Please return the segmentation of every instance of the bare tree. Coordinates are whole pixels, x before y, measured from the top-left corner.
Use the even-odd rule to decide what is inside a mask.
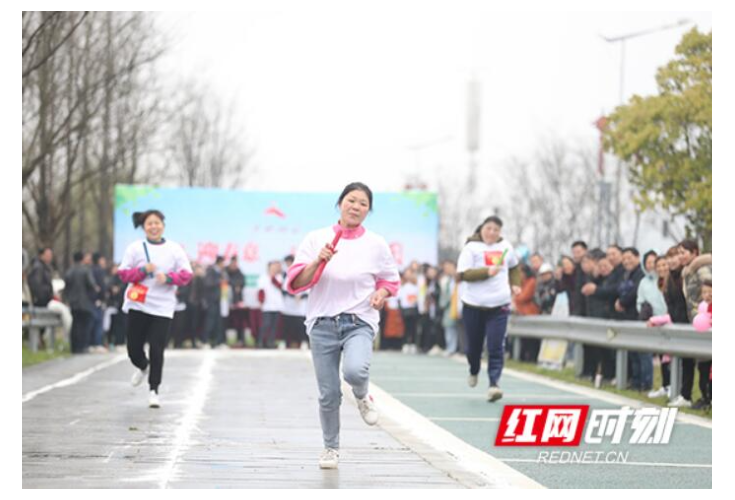
[[[202,86],[188,85],[181,91],[162,87],[158,62],[168,44],[156,25],[155,15],[141,12],[23,12],[23,160],[22,169],[24,246],[54,246],[63,241],[63,259],[67,264],[74,249],[92,247],[109,256],[112,248],[112,230],[115,184],[179,182],[189,186],[220,187],[237,187],[253,173],[252,152],[236,119],[234,103],[222,103]]]
[[[245,178],[253,174],[254,167],[251,161],[254,153],[246,140],[246,135],[235,123],[234,105],[226,105],[214,97],[212,92],[206,88],[193,82],[184,85],[180,98],[181,106],[172,113],[171,125],[169,129],[167,163],[171,168],[173,180],[179,184],[191,187],[238,187]]]
[[[96,228],[97,248],[108,254],[111,247],[112,201],[112,186],[119,179],[131,180],[129,172],[134,171],[146,145],[142,122],[153,120],[157,93],[141,86],[150,82],[150,69],[163,50],[150,18],[144,13],[51,13],[23,13],[23,210],[24,228],[30,244],[53,246],[63,233],[66,263],[73,246],[87,245]],[[130,161],[127,152],[133,150],[136,161]],[[78,233],[76,245],[72,234],[75,227]]]
[[[564,254],[568,254],[570,244],[577,239],[592,240],[597,220],[598,194],[595,155],[587,149],[575,149],[557,139],[537,151],[532,160],[515,159],[508,162],[509,182],[514,195],[507,207],[509,228],[516,244],[524,243],[547,258],[554,260]]]
[[[75,31],[80,27],[89,13],[85,12],[26,12],[22,12],[23,28],[23,46],[22,50],[23,62],[23,70],[22,74],[23,80],[50,61],[61,47],[70,40]],[[52,45],[47,42],[53,40]]]
[[[439,215],[439,259],[456,261],[466,238],[480,221],[476,220],[476,215],[471,212],[476,203],[471,203],[467,196],[465,187],[466,183],[462,182],[458,177],[451,182],[440,182],[438,195]]]

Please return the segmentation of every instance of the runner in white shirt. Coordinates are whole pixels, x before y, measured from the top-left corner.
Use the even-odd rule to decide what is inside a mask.
[[[469,238],[459,257],[457,268],[459,279],[465,282],[465,286],[460,288],[460,298],[463,304],[462,318],[465,327],[466,343],[466,351],[470,374],[468,381],[469,387],[476,387],[484,343],[487,339],[489,387],[487,397],[490,402],[498,401],[503,394],[498,384],[502,374],[507,326],[512,295],[520,293],[520,275],[517,257],[511,245],[500,236],[502,221],[495,215],[486,219]]]
[[[374,338],[378,331],[379,311],[389,295],[396,295],[400,284],[397,268],[389,247],[383,238],[361,226],[372,206],[372,191],[363,183],[353,183],[346,186],[339,198],[340,219],[338,224],[310,233],[300,246],[287,275],[288,290],[294,294],[310,289],[307,308],[306,323],[319,391],[320,417],[325,448],[319,462],[320,467],[327,469],[338,468],[341,392],[339,371],[342,358],[344,380],[351,386],[363,420],[369,425],[376,425],[379,416],[369,393],[369,369]],[[320,268],[324,270],[319,281],[314,280]],[[342,235],[335,247],[331,244],[338,235]]]
[[[308,293],[291,294],[287,289],[286,276],[284,276],[283,285],[283,308],[282,312],[283,328],[283,335],[287,347],[300,347],[305,350],[308,346],[305,324]],[[294,263],[294,255],[288,255],[284,260],[287,269]]]
[[[283,297],[282,270],[280,261],[272,261],[268,263],[267,273],[259,277],[258,284],[258,292],[262,310],[262,322],[259,337],[259,347],[270,348],[275,348],[275,343],[276,331],[283,306]]]
[[[168,341],[171,323],[176,305],[176,287],[188,285],[193,275],[189,261],[181,246],[163,238],[164,227],[164,216],[159,210],[149,210],[143,213],[137,212],[133,214],[134,227],[143,227],[147,239],[134,242],[128,246],[118,270],[118,274],[123,282],[128,283],[123,306],[123,311],[128,314],[127,346],[130,360],[137,369],[131,381],[134,386],[139,385],[150,371],[148,378],[150,387],[149,406],[153,408],[160,407],[158,389],[161,382],[165,347]],[[145,342],[149,344],[149,360],[144,351]]]

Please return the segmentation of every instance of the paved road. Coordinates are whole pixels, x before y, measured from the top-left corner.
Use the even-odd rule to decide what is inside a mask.
[[[298,352],[234,351],[180,351],[167,353],[160,411],[147,408],[147,389],[130,387],[131,366],[122,355],[88,355],[23,370],[23,488],[184,488],[195,487],[222,488],[267,487],[332,488],[411,487],[456,488],[464,486],[430,464],[381,429],[364,425],[354,404],[346,399],[342,409],[342,455],[338,471],[321,471],[316,464],[322,448],[318,417],[316,386],[309,356]],[[76,377],[69,385],[49,388],[50,384]]]
[[[628,464],[551,464],[537,463],[540,447],[495,447],[494,442],[504,404],[559,404],[590,405],[590,409],[619,409],[627,403],[640,407],[640,403],[598,391],[554,382],[542,377],[506,370],[500,383],[506,395],[498,404],[486,403],[487,380],[484,370],[478,386],[472,390],[466,385],[467,372],[466,363],[462,358],[448,359],[434,357],[381,353],[374,357],[370,380],[407,406],[471,445],[491,455],[548,488],[712,488],[712,436],[711,421],[683,414],[676,422],[669,445],[626,445],[631,430],[625,433],[622,445],[583,445],[570,451],[628,452]]]
[[[536,449],[496,448],[492,446],[503,405],[486,403],[483,388],[466,388],[466,368],[460,360],[376,352],[372,368],[373,390],[381,410],[380,426],[368,427],[362,421],[347,391],[342,408],[342,451],[339,471],[321,471],[316,464],[322,448],[318,417],[316,386],[308,352],[234,350],[226,351],[168,351],[159,411],[147,408],[147,389],[130,387],[131,366],[123,354],[89,355],[54,361],[23,370],[23,488],[329,488],[658,487],[711,487],[711,426],[678,422],[670,445],[664,448],[634,447],[629,460],[641,465],[548,465],[535,463]],[[595,391],[577,391],[507,371],[502,384],[507,395],[503,403],[589,404],[594,408],[620,407],[619,401],[597,399]]]

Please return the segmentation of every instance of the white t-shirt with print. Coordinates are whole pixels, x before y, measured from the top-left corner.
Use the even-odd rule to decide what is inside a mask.
[[[479,307],[493,308],[510,304],[512,295],[509,280],[509,269],[518,265],[518,259],[511,244],[503,239],[491,245],[481,242],[471,242],[465,245],[459,257],[457,268],[458,272],[463,272],[474,268],[487,267],[498,264],[505,253],[500,272],[495,276],[478,282],[465,282],[463,287],[460,287],[460,299],[466,304]]]

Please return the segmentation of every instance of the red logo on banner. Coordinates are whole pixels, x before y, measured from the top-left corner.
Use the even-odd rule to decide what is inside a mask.
[[[589,405],[508,405],[504,409],[494,446],[579,446],[589,409]]]

